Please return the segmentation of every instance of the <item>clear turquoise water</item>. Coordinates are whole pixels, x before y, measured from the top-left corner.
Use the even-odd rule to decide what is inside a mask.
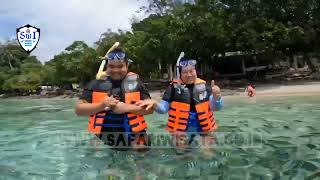
[[[73,141],[71,134],[86,134],[87,118],[74,116],[74,105],[76,100],[72,99],[58,100],[0,100],[0,179],[148,179],[266,179],[303,179],[314,177],[319,179],[320,171],[320,97],[297,97],[293,98],[277,97],[265,99],[258,99],[256,103],[247,99],[226,101],[224,110],[216,114],[220,126],[218,132],[235,132],[261,135],[261,141],[257,140],[259,146],[247,148],[235,145],[231,145],[227,147],[216,147],[213,156],[205,156],[198,148],[183,156],[177,154],[171,149],[153,149],[146,153],[113,151],[102,146],[95,148],[90,148],[91,144],[95,139],[92,135],[84,136],[77,141]],[[148,115],[147,119],[149,126],[149,132],[164,132],[166,115]]]

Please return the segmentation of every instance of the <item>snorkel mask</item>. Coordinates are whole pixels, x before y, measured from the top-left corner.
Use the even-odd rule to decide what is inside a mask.
[[[197,64],[197,60],[184,58],[184,52],[181,52],[179,57],[176,63],[176,77],[179,78],[180,78],[181,69],[185,67],[192,66],[196,67],[194,66]]]
[[[107,72],[102,70],[105,68],[106,61],[121,60],[127,60],[129,64],[133,62],[130,58],[129,60],[128,57],[127,53],[124,52],[120,50],[118,51],[113,51],[121,44],[118,42],[116,42],[107,52],[104,57],[101,57],[103,60],[100,65],[99,69],[96,75],[96,78],[97,80],[102,79],[107,76]]]

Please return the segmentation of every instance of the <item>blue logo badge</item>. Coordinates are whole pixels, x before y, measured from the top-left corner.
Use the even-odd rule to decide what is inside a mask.
[[[28,24],[22,27],[18,28],[17,29],[17,38],[20,45],[26,52],[30,53],[35,49],[37,44],[38,44],[40,37],[40,29],[32,26]]]

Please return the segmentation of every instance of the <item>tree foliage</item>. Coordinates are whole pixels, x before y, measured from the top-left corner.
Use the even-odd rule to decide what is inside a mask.
[[[62,86],[68,83],[77,83],[84,84],[94,77],[101,61],[99,57],[104,56],[107,51],[116,41],[120,42],[122,47],[128,52],[130,57],[135,62],[130,65],[131,70],[136,71],[143,76],[147,76],[159,70],[159,64],[162,68],[175,63],[177,57],[181,51],[186,52],[187,56],[198,59],[202,63],[211,63],[218,55],[223,57],[226,52],[240,51],[246,53],[263,54],[276,60],[279,54],[290,57],[299,54],[319,53],[320,47],[320,3],[316,0],[293,0],[289,1],[283,0],[272,1],[268,0],[178,0],[149,0],[149,5],[141,7],[139,11],[149,16],[139,21],[132,22],[132,31],[119,30],[114,32],[109,29],[91,47],[82,41],[75,41],[62,52],[44,65],[39,62],[36,57],[30,56],[21,49],[15,41],[9,41],[0,45],[0,90],[20,89],[25,91],[34,89],[40,84],[50,84]]]

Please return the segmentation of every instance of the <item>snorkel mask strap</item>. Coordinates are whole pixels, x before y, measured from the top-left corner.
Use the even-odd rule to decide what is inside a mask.
[[[180,62],[181,60],[184,56],[184,52],[181,52],[177,60],[176,65],[176,78],[180,78]]]
[[[104,68],[106,63],[106,58],[107,54],[119,46],[121,44],[118,42],[116,42],[107,52],[104,57],[100,58],[102,59],[103,59],[103,60],[100,65],[99,69],[96,75],[96,78],[97,80],[102,79],[107,76],[107,75],[106,71],[103,71]]]

